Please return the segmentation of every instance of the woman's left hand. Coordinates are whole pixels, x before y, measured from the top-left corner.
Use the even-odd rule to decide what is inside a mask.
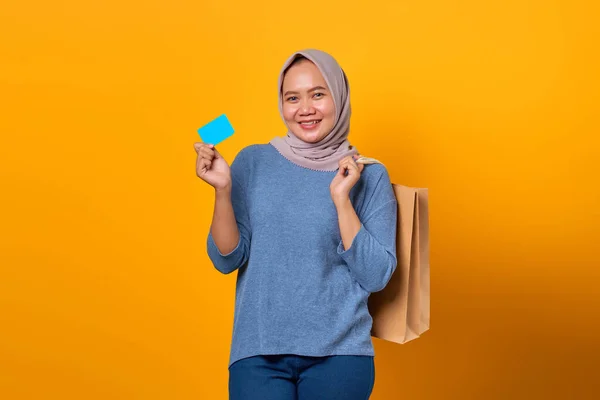
[[[335,176],[330,185],[330,191],[332,199],[336,205],[340,204],[349,199],[349,193],[358,180],[364,168],[364,164],[357,164],[355,160],[359,158],[359,155],[345,157],[339,161],[339,168],[338,172]],[[348,171],[347,175],[344,174]]]

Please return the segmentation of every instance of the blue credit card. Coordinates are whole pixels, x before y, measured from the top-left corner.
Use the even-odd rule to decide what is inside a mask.
[[[233,135],[234,130],[231,124],[227,118],[225,114],[223,114],[215,119],[197,130],[201,138],[204,143],[216,145]]]

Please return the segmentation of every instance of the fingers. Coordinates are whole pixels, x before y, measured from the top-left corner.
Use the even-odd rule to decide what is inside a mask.
[[[338,173],[337,175],[345,176],[346,174],[347,168],[348,170],[346,163],[341,161],[340,160],[339,165]]]
[[[343,158],[339,161],[340,171],[341,174],[344,174],[347,169],[349,173],[351,169],[355,171],[362,172],[364,165],[359,165],[356,161],[357,155],[354,156],[348,156]]]
[[[197,171],[204,173],[205,172],[211,167],[213,158],[209,156],[203,156],[201,150],[198,154],[197,161]]]
[[[357,163],[356,160],[361,157],[359,156],[361,155],[358,154],[354,155],[353,162],[357,165],[359,172],[362,172],[365,166],[363,163]]]
[[[202,152],[205,154],[215,154],[219,155],[219,154],[217,150],[213,144],[201,143],[196,142],[198,143],[194,143],[194,147],[197,153],[201,153]]]
[[[204,158],[198,158],[197,166],[197,170],[200,174],[204,174],[206,171],[210,170],[212,163],[213,162]]]
[[[210,144],[200,143],[196,143],[195,142],[194,147],[199,157],[205,158],[211,161],[215,158],[217,158],[220,156],[214,145]]]
[[[194,147],[198,155],[197,160],[197,166],[196,170],[198,175],[202,175],[211,168],[213,160],[217,155],[218,153],[212,144],[198,143],[194,143]]]
[[[216,151],[211,149],[205,148],[201,148],[198,152],[198,156],[208,159],[212,161],[216,156]]]
[[[212,144],[200,142],[195,142],[194,145],[194,147],[196,150],[197,151],[202,148],[208,148],[213,149],[214,147],[214,145]]]

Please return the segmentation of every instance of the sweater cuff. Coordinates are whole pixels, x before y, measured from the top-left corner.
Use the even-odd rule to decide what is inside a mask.
[[[233,250],[226,254],[221,253],[216,244],[214,241],[213,235],[209,233],[208,237],[208,241],[209,249],[213,255],[216,254],[226,259],[232,258],[239,249],[241,248],[242,238],[241,234],[240,234],[237,245],[236,246]]]
[[[355,257],[355,250],[359,241],[363,240],[363,236],[367,234],[366,230],[362,222],[360,228],[353,240],[351,244],[349,249],[344,249],[343,240],[340,240],[337,249],[337,254],[341,256],[347,263],[351,263]]]

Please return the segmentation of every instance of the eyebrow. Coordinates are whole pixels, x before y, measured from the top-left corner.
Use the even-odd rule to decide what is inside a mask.
[[[308,91],[308,92],[312,92],[318,90],[326,90],[326,88],[321,86],[316,86]],[[288,91],[284,93],[284,96],[286,96],[290,94],[298,94],[298,92],[294,91]]]

